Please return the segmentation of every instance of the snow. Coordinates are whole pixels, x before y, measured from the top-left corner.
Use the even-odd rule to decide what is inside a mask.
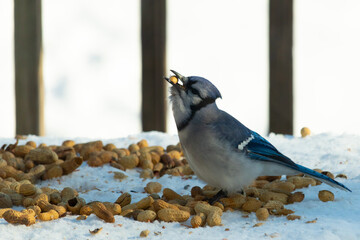
[[[162,222],[144,223],[119,216],[115,216],[115,223],[106,223],[93,215],[82,221],[76,220],[76,216],[69,216],[49,222],[39,222],[29,227],[12,225],[0,218],[0,239],[43,239],[47,237],[54,239],[138,239],[141,231],[150,229],[149,239],[278,239],[360,239],[360,211],[359,207],[360,201],[360,135],[337,135],[325,133],[304,138],[299,138],[272,134],[268,138],[278,149],[289,156],[296,162],[311,168],[319,168],[330,171],[335,174],[343,173],[347,175],[348,179],[336,179],[351,189],[352,194],[323,184],[318,186],[307,188],[300,190],[306,195],[303,202],[287,205],[287,208],[294,210],[296,215],[301,215],[301,220],[289,221],[284,217],[270,216],[263,226],[253,227],[258,221],[254,213],[246,217],[241,211],[225,212],[222,217],[223,226],[192,229],[186,226],[190,225],[189,220],[183,224]],[[181,194],[188,194],[193,186],[202,186],[206,184],[195,177],[188,179],[166,175],[158,179],[144,180],[139,178],[140,170],[136,169],[126,171],[127,178],[121,181],[113,178],[113,172],[120,171],[107,165],[99,168],[91,168],[85,163],[76,172],[58,179],[49,180],[40,182],[38,186],[49,186],[59,189],[70,186],[78,190],[80,194],[87,202],[95,200],[114,202],[122,192],[131,192],[133,202],[137,201],[146,196],[143,188],[149,181],[157,181],[162,184],[164,188],[170,188]],[[160,145],[164,147],[178,142],[178,136],[155,132],[148,132],[129,136],[125,138],[109,139],[103,139],[104,144],[113,143],[118,147],[125,147],[144,138],[148,140],[150,145]],[[31,139],[37,143],[60,144],[67,139],[59,138],[30,136],[25,140],[21,140],[20,145]],[[332,191],[335,195],[335,201],[323,203],[317,197],[318,192],[325,189]],[[14,143],[13,139],[0,138],[0,145]],[[102,231],[93,237],[88,231],[103,227]],[[94,139],[84,138],[76,138],[75,142],[86,142]],[[316,219],[316,223],[304,223]]]

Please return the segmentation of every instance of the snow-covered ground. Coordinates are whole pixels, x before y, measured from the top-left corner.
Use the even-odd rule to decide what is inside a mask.
[[[297,138],[279,135],[270,135],[268,139],[281,151],[290,157],[296,162],[311,168],[319,168],[330,171],[335,174],[343,173],[347,175],[348,179],[336,179],[351,189],[352,193],[345,192],[323,184],[318,186],[302,189],[305,196],[304,201],[286,206],[300,216],[301,220],[289,221],[284,217],[277,217],[271,216],[261,227],[253,227],[258,221],[254,213],[250,214],[248,218],[241,217],[245,214],[238,211],[232,212],[225,212],[222,217],[223,226],[192,229],[184,225],[190,225],[188,220],[185,224],[160,222],[148,223],[143,223],[119,216],[115,216],[115,223],[106,223],[93,215],[82,221],[76,220],[76,216],[69,216],[49,222],[39,222],[29,227],[12,225],[0,218],[0,239],[138,239],[141,231],[146,229],[150,230],[149,239],[279,239],[325,239],[329,240],[342,239],[360,239],[360,146],[360,135],[343,135],[321,134],[304,138]],[[87,202],[95,200],[106,201],[114,201],[120,196],[121,192],[131,192],[134,202],[146,196],[142,188],[150,181],[157,181],[165,187],[170,188],[181,194],[189,194],[191,187],[206,185],[195,177],[188,179],[166,175],[161,178],[143,181],[139,176],[138,169],[125,171],[129,177],[121,182],[113,178],[113,171],[120,171],[107,165],[99,168],[91,168],[85,163],[76,172],[60,178],[41,182],[38,186],[49,186],[60,189],[68,186],[78,189],[81,195]],[[178,142],[178,136],[154,132],[149,132],[116,139],[103,139],[103,143],[113,143],[118,147],[126,147],[130,144],[144,138],[148,140],[150,145],[160,145],[165,147]],[[65,138],[56,138],[31,136],[26,140],[21,140],[20,145],[25,141],[32,140],[38,143],[61,144]],[[335,195],[335,201],[323,203],[317,197],[318,192],[324,189],[332,191]],[[88,231],[103,227],[102,231],[93,237]],[[13,142],[15,140],[0,138],[0,145]],[[73,139],[77,142],[84,142],[92,139]],[[316,223],[304,223],[316,219]]]

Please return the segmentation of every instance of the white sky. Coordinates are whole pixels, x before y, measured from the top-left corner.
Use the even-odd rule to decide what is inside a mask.
[[[111,0],[101,1],[43,0],[44,67],[46,135],[51,136],[112,138],[140,132],[141,61],[140,42],[140,1]],[[217,86],[224,97],[217,104],[248,126],[262,134],[267,134],[268,127],[268,1],[245,1],[231,0],[221,1],[209,0],[168,0],[168,68],[176,70],[185,75],[199,75],[207,78]],[[309,1],[295,1],[294,65],[295,107],[295,132],[298,136],[301,126],[309,126],[315,133],[326,132],[344,132],[360,134],[360,115],[357,108],[359,102],[360,62],[360,0],[313,0]],[[2,114],[0,122],[0,137],[12,137],[15,133],[13,54],[13,0],[1,0],[0,5],[0,98],[2,105]],[[169,132],[176,133],[172,117],[169,111]]]

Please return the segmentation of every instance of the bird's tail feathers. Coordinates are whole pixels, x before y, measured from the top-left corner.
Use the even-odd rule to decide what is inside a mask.
[[[305,174],[329,185],[346,191],[352,192],[351,190],[344,185],[338,182],[323,174],[317,172],[311,169],[305,167],[298,164],[296,164],[296,165],[298,169],[295,169]]]

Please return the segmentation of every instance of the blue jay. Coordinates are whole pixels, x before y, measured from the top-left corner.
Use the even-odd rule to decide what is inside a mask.
[[[292,175],[303,173],[316,179],[343,190],[351,191],[349,188],[327,176],[295,163],[289,158],[281,153],[269,142],[257,133],[249,129],[232,116],[218,108],[215,102],[217,98],[221,98],[220,92],[211,82],[204,78],[196,76],[185,77],[175,71],[171,70],[175,75],[165,79],[172,85],[170,89],[172,106],[173,113],[178,131],[179,138],[186,158],[195,174],[201,179],[210,185],[218,187],[225,192],[233,192],[240,191],[245,187],[249,185],[259,176],[269,176]]]

